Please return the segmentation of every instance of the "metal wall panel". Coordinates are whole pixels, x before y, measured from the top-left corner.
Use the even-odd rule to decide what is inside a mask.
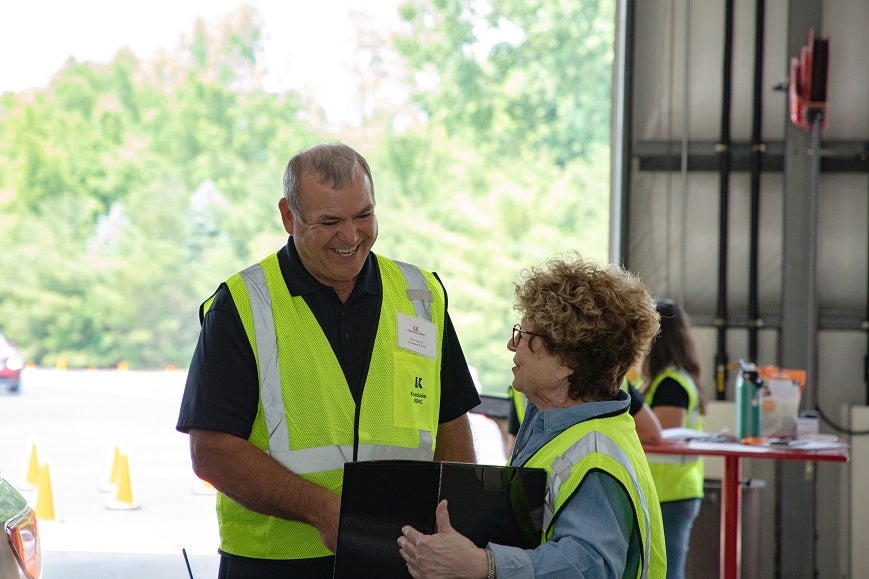
[[[759,317],[765,325],[758,331],[758,362],[811,370],[809,401],[831,419],[821,430],[847,434],[835,420],[842,409],[869,404],[863,364],[869,348],[865,324],[869,278],[869,40],[869,3],[864,0],[767,0],[762,82],[762,141],[767,145],[761,174],[757,284]],[[620,4],[635,26],[620,84],[626,105],[624,133],[615,136],[615,165],[624,170],[614,178],[614,192],[621,210],[613,226],[620,230],[622,243],[612,255],[642,276],[656,294],[682,300],[697,328],[702,359],[712,382],[718,330],[720,183],[716,145],[721,137],[725,2],[691,2],[687,0],[625,0]],[[846,493],[847,469],[828,464],[807,479],[804,464],[770,466],[747,460],[745,475],[771,479],[764,497],[771,518],[773,577],[848,578],[852,561],[850,528],[830,513],[850,512],[854,492]],[[734,1],[730,136],[732,171],[728,177],[725,347],[730,365],[748,354],[749,283],[751,186],[748,170],[753,104],[755,2]],[[818,37],[830,38],[827,127],[821,134],[821,173],[812,174],[815,160],[811,135],[789,123],[786,85],[790,61],[807,42],[810,27]],[[729,371],[726,397],[732,400],[733,370]]]

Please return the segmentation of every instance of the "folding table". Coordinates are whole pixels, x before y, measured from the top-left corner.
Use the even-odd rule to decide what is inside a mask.
[[[688,441],[668,441],[660,445],[650,445],[643,447],[647,454],[722,456],[724,461],[723,470],[721,512],[720,573],[721,579],[739,579],[740,575],[741,552],[739,543],[741,535],[741,462],[742,458],[774,460],[791,460],[837,462],[847,462],[849,458],[847,447],[813,449],[812,443],[776,446],[761,444],[748,444],[694,440]]]

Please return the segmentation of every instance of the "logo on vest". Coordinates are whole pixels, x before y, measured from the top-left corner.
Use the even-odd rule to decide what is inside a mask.
[[[419,404],[423,404],[423,402],[426,398],[426,394],[422,392],[411,391],[410,395],[413,399],[414,403]],[[414,388],[422,390],[423,388],[422,381],[422,377],[416,376],[414,379]]]

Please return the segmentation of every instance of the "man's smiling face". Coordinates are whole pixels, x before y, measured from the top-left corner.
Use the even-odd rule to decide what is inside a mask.
[[[363,169],[358,167],[354,181],[344,190],[333,189],[332,183],[323,181],[319,175],[309,174],[302,177],[300,191],[301,219],[295,218],[283,198],[279,204],[285,228],[293,237],[294,243],[303,265],[321,283],[333,287],[340,297],[346,299],[355,284],[356,279],[377,237],[378,230],[374,209],[374,200]]]

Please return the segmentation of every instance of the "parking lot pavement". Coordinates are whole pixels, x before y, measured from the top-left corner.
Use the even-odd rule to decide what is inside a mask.
[[[187,436],[174,430],[185,374],[177,371],[153,372],[25,369],[20,394],[0,394],[0,470],[36,508],[39,492],[53,495],[54,518],[39,518],[46,579],[84,578],[101,579],[112,577],[135,579],[189,577],[181,550],[186,550],[195,578],[216,576],[218,538],[213,494],[193,475],[189,457]],[[34,446],[40,464],[50,470],[50,489],[27,488],[26,475]],[[119,485],[110,485],[116,453],[125,455],[130,484],[125,501],[117,505]]]
[[[218,561],[217,556],[188,556],[190,568],[188,573],[187,563],[181,553],[174,555],[148,554],[136,554],[60,552],[52,551],[44,554],[45,568],[44,579],[188,579],[191,575],[195,579],[212,579],[217,577]]]
[[[55,516],[52,520],[41,519],[39,525],[44,557],[45,579],[184,579],[189,577],[181,550],[186,550],[195,579],[216,577],[218,536],[213,493],[192,474],[187,436],[174,430],[186,373],[179,371],[132,372],[128,371],[66,370],[26,368],[20,394],[0,394],[0,472],[14,484],[24,483],[34,446],[40,463],[49,466]],[[130,484],[125,502],[117,500],[121,484],[111,484],[116,454],[124,455]],[[38,491],[21,485],[22,493],[35,508]],[[504,463],[500,453],[489,462]]]

